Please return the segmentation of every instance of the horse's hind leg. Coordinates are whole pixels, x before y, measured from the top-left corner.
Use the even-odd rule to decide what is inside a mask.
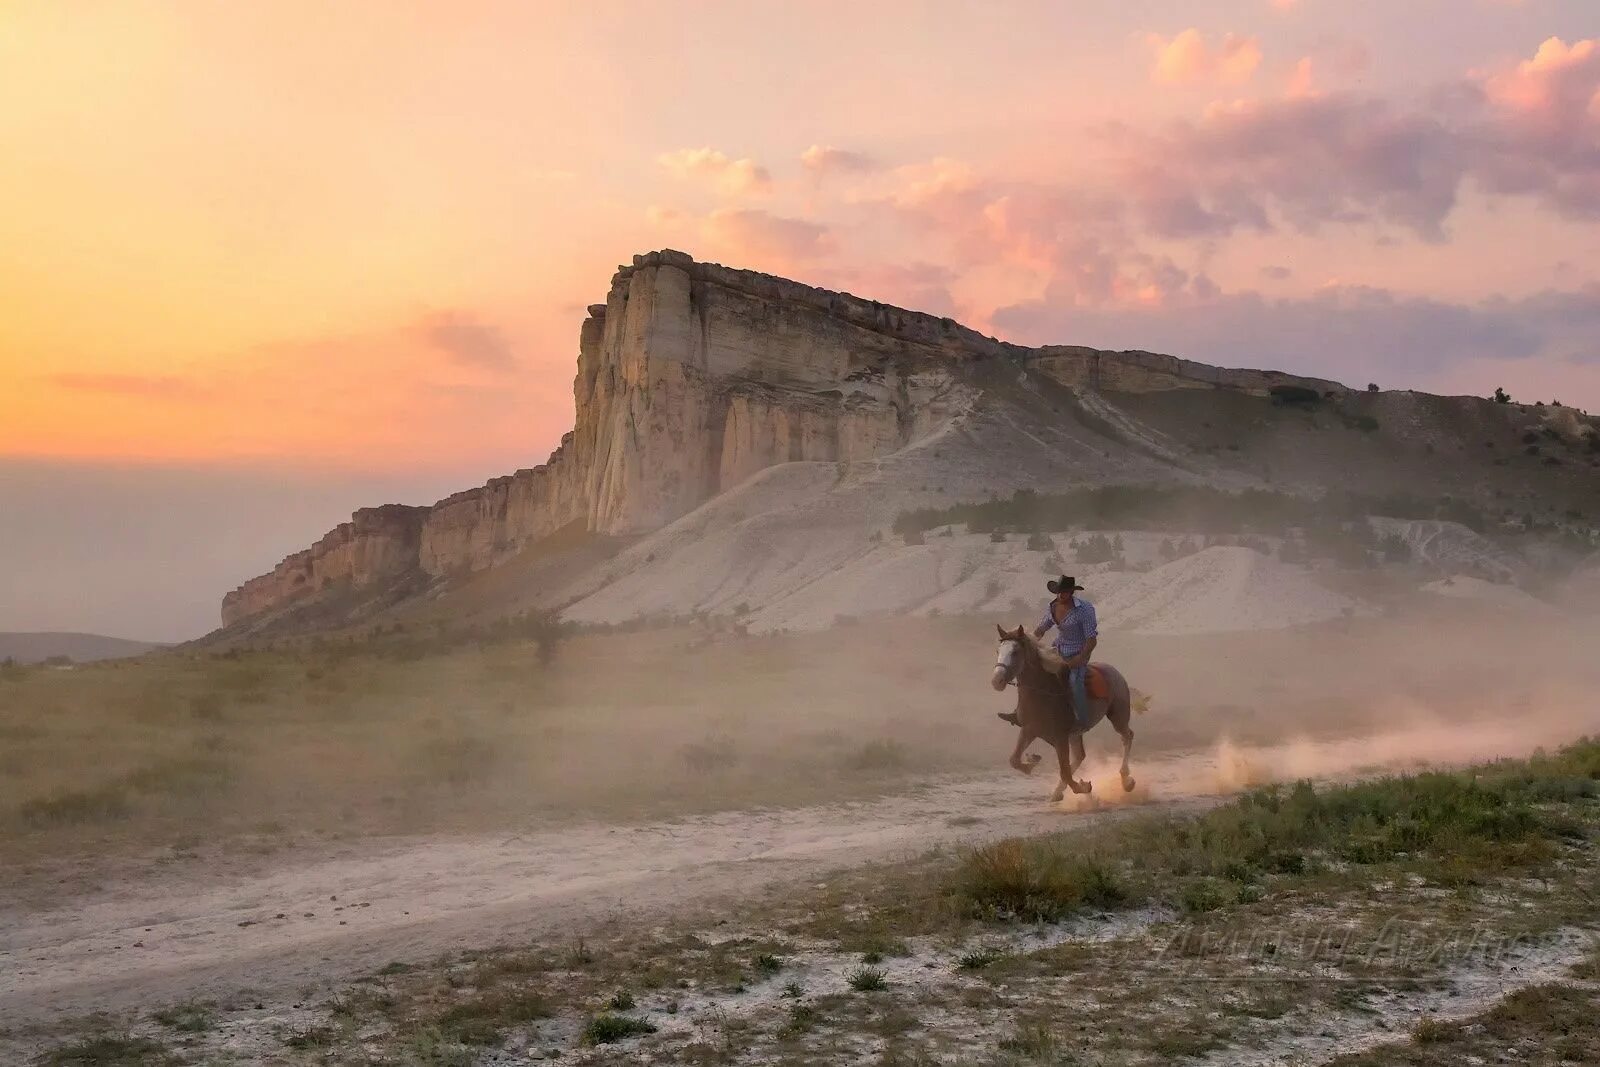
[[[1130,708],[1125,705],[1120,709],[1120,713],[1108,716],[1123,742],[1123,755],[1119,773],[1124,790],[1131,792],[1135,787],[1135,781],[1131,774],[1129,761],[1134,735],[1130,725]]]

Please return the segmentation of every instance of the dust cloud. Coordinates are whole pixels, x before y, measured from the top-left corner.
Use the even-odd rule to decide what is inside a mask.
[[[995,619],[964,618],[868,620],[819,633],[747,635],[713,624],[573,635],[545,649],[510,632],[468,642],[394,632],[349,643],[320,639],[272,649],[172,653],[64,672],[35,669],[1,683],[0,730],[7,741],[0,772],[0,851],[34,865],[159,852],[182,856],[230,842],[271,856],[308,844],[402,835],[514,833],[566,823],[637,823],[714,812],[793,808],[922,788],[950,776],[1003,776],[1015,729],[995,718],[1015,697],[990,691]],[[1387,617],[1348,619],[1290,630],[1169,636],[1104,634],[1098,655],[1153,697],[1151,711],[1134,716],[1136,799],[1232,791],[1274,780],[1328,778],[1522,755],[1600,730],[1599,669],[1585,639],[1589,622],[1541,616],[1520,620],[1433,607]],[[1105,728],[1089,734],[1087,774],[1112,789],[1119,740]],[[1050,759],[1027,789],[1049,790]]]

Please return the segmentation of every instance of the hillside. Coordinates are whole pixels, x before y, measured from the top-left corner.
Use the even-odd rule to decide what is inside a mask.
[[[66,632],[0,632],[0,661],[10,659],[23,664],[34,663],[62,656],[75,662],[87,662],[136,656],[164,646],[155,644],[93,634]]]
[[[1263,489],[1302,496],[1343,489],[1451,502],[1524,529],[1588,527],[1600,510],[1600,434],[1595,420],[1576,411],[1410,392],[1354,391],[1333,381],[1213,367],[1153,353],[1007,345],[951,321],[663,251],[618,268],[605,303],[592,306],[580,333],[574,428],[547,462],[423,507],[372,507],[223,599],[223,637],[252,637],[387,620],[458,621],[558,609],[575,621],[616,621],[648,614],[749,613],[768,628],[899,606],[872,591],[916,580],[929,607],[941,595],[968,606],[996,599],[957,592],[976,572],[958,553],[889,554],[883,542],[900,513],[1034,490],[1113,485]],[[1442,514],[1388,529],[1418,560],[1504,579],[1523,563]]]

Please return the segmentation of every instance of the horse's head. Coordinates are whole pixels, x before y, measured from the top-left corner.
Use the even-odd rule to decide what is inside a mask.
[[[996,656],[996,661],[991,678],[992,687],[997,691],[1003,691],[1016,677],[1022,663],[1022,644],[1027,638],[1025,628],[1019,625],[1015,631],[1007,631],[997,624],[999,639]]]

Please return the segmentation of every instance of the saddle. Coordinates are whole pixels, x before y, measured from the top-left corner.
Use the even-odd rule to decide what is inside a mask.
[[[1086,694],[1091,701],[1109,699],[1111,695],[1110,679],[1100,666],[1092,663],[1087,666],[1085,674],[1085,686]],[[1063,689],[1070,693],[1065,670],[1053,666],[1049,668],[1058,680]]]

